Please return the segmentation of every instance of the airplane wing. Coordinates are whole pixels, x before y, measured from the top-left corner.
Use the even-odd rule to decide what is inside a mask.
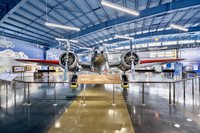
[[[164,65],[164,64],[176,62],[181,61],[186,59],[179,59],[169,58],[165,58],[163,59],[141,59],[139,65],[136,67],[145,67],[157,65]],[[113,62],[111,63],[110,61],[109,66],[110,67],[118,67],[120,64],[120,62]]]
[[[15,59],[16,61],[26,63],[33,63],[41,65],[59,65],[59,60],[46,60],[32,59]]]
[[[32,59],[15,59],[16,61],[26,63],[32,63],[42,65],[47,65],[56,66],[54,65],[59,66],[59,60],[46,60]],[[90,70],[90,63],[84,62],[78,62],[79,65],[85,70]]]
[[[167,59],[144,59],[140,60],[140,63],[138,67],[145,67],[157,65],[161,65],[169,63],[181,61],[186,59],[179,59],[169,58]],[[27,63],[35,63],[41,65],[59,65],[59,60],[47,60],[31,59],[14,59],[17,61]],[[90,63],[80,62],[77,63],[82,67],[82,69],[86,70],[90,70]],[[118,67],[120,64],[120,62],[109,62],[109,67]]]
[[[112,67],[110,68],[114,67],[118,67],[119,66],[121,62],[119,61],[117,62],[109,62],[109,67]]]
[[[145,67],[157,65],[163,65],[169,63],[178,62],[186,59],[181,59],[169,58],[165,58],[163,59],[144,59],[140,60],[140,63],[138,67]]]
[[[78,62],[78,64],[83,68],[81,69],[90,71],[91,70],[90,65],[90,63],[88,62]]]

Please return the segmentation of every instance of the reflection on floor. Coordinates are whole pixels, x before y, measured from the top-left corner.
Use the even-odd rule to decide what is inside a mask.
[[[24,89],[23,84],[19,83],[10,84],[7,90],[3,83],[0,83],[1,87],[0,88],[0,133],[39,133],[46,132],[49,128],[58,118],[65,110],[76,97],[77,94],[79,94],[80,90],[79,88],[77,91],[73,91],[69,89],[69,85],[65,85],[39,84],[30,84],[30,97],[32,105],[30,106],[25,106],[23,105],[24,99]],[[54,102],[53,100],[54,96],[54,88],[56,88],[56,101],[57,105],[56,107],[52,106]],[[66,95],[70,96],[70,98],[66,100]],[[27,94],[27,89],[26,92]]]
[[[80,89],[74,90],[69,89],[69,85],[65,84],[65,85],[60,84],[55,85],[51,84],[30,84],[30,95],[32,106],[23,106],[24,98],[24,93],[23,84],[17,83],[13,83],[7,90],[1,82],[0,95],[0,133],[14,133],[18,132],[23,133],[29,133],[58,132],[87,133],[91,132],[96,133],[133,133],[131,132],[140,133],[200,133],[200,98],[198,90],[198,81],[195,81],[195,95],[192,99],[191,81],[186,81],[186,101],[183,100],[183,87],[182,83],[176,84],[176,106],[169,106],[168,101],[168,84],[145,84],[145,102],[146,106],[141,106],[141,84],[130,84],[130,88],[126,90],[121,89],[120,85],[116,85],[116,106],[112,108],[112,85],[106,85],[86,86],[86,106],[82,107],[83,101],[83,85],[80,85]],[[171,80],[162,74],[144,73],[137,73],[135,76],[137,80],[154,80],[152,81]],[[56,92],[56,101],[53,100],[55,90]],[[76,96],[81,92],[81,94],[76,100]],[[55,101],[57,106],[52,106]]]
[[[83,95],[83,91],[80,96],[74,101],[61,117],[49,131],[49,133],[65,133],[63,132],[70,133],[134,133],[132,125],[121,91],[115,93],[115,99],[116,106],[112,107],[112,89],[113,85],[100,85],[96,85],[93,87],[92,85],[91,87],[87,86],[86,88],[87,88],[85,93],[86,97],[86,106],[83,106],[84,99]]]
[[[181,83],[176,84],[176,106],[169,106],[168,101],[168,84],[145,84],[145,102],[146,106],[141,106],[141,96],[142,96],[141,92],[142,88],[141,89],[141,84],[132,84],[130,89],[123,91],[124,96],[131,118],[134,127],[135,133],[200,133],[200,98],[198,90],[198,80],[195,80],[195,94],[194,99],[192,98],[191,81],[186,81],[186,99],[184,102],[183,95],[183,84]],[[164,80],[167,78],[159,74],[143,73],[144,74],[140,74],[135,76],[143,80],[147,79],[154,80]]]

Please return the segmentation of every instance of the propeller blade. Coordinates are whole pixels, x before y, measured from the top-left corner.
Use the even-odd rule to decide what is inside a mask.
[[[68,40],[66,42],[66,46],[65,44],[66,48],[66,59],[65,66],[64,77],[64,81],[67,81],[68,79],[68,54],[70,50],[70,44]]]

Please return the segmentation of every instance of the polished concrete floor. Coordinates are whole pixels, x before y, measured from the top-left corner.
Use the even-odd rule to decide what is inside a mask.
[[[146,106],[141,105],[142,98],[141,89],[141,84],[130,84],[130,89],[121,89],[120,85],[115,85],[115,100],[116,106],[112,107],[112,85],[87,85],[85,88],[85,100],[86,106],[84,106],[84,95],[83,90],[84,86],[82,85],[76,90],[71,90],[67,84],[30,84],[30,101],[31,105],[23,104],[27,102],[27,98],[24,100],[24,85],[20,83],[15,83],[9,84],[7,90],[3,83],[1,83],[0,94],[0,133],[13,133],[17,132],[24,133],[39,133],[48,132],[52,133],[61,132],[76,132],[87,133],[91,132],[108,133],[133,133],[131,132],[140,133],[200,133],[200,97],[198,89],[198,81],[195,81],[195,94],[192,98],[191,81],[187,81],[186,86],[186,100],[183,99],[183,87],[182,83],[176,84],[176,105],[169,106],[168,101],[168,84],[145,84],[145,102]],[[170,77],[167,77],[162,74],[144,73],[139,73],[135,75],[136,80],[160,80],[171,80]]]
[[[186,85],[186,100],[183,99],[183,83],[176,83],[176,105],[169,106],[168,99],[168,84],[145,84],[145,107],[141,103],[142,97],[141,90],[141,84],[131,84],[131,88],[127,90],[123,90],[124,97],[126,102],[135,132],[136,133],[200,133],[200,99],[198,81],[199,80],[195,80],[195,94],[193,99],[192,94],[192,82],[187,80]],[[136,76],[140,80],[150,79],[151,80],[169,80],[164,76],[159,74],[145,73],[141,74],[141,73]]]
[[[16,83],[8,84],[8,89],[1,81],[0,96],[0,133],[40,133],[47,132],[49,129],[59,117],[66,109],[76,97],[80,93],[81,89],[77,89],[76,91],[70,90],[69,85],[65,85],[39,84],[30,84],[30,101],[31,105],[29,106],[23,104],[28,99],[24,99],[24,85],[20,83]],[[54,88],[56,88],[56,101],[54,101]],[[27,85],[26,87],[26,95],[27,93]],[[53,106],[56,102],[57,106]]]
[[[51,126],[53,127],[49,130],[49,133],[134,133],[133,127],[131,122],[127,108],[121,92],[116,91],[115,94],[115,98],[113,102],[112,97],[113,99],[112,94],[113,85],[96,85],[92,86],[88,85],[86,90],[85,93],[85,103],[84,100],[84,92],[82,92],[79,96],[70,106],[59,119],[55,122],[55,126]],[[112,104],[116,104],[116,106],[112,106]]]

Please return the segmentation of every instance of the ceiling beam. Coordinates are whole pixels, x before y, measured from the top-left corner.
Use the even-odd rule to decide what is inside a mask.
[[[169,3],[164,4],[151,8],[141,11],[139,16],[135,16],[127,15],[117,18],[117,22],[116,19],[116,18],[96,25],[81,31],[78,34],[80,36],[87,35],[85,34],[91,33],[98,30],[114,26],[115,25],[121,24],[126,22],[135,20],[150,16],[158,14],[165,13],[168,11],[172,11],[179,10],[179,9],[191,7],[200,5],[200,1],[198,0],[194,0],[190,1],[186,0],[182,0],[180,1],[176,1]],[[66,37],[71,38],[76,38],[77,36],[77,34],[70,34],[72,35],[66,35]]]
[[[49,47],[51,45],[49,43],[39,42],[41,41],[36,41],[36,39],[30,39],[25,37],[17,36],[16,36],[13,34],[2,32],[0,30],[0,36],[3,36],[13,38],[24,41],[28,42],[42,45],[46,47]]]
[[[0,26],[12,13],[13,15],[13,11],[14,12],[28,0],[11,0],[9,4],[7,5],[6,6],[3,13],[2,11],[0,14]]]
[[[179,34],[180,32],[181,31],[174,29],[170,29],[172,30],[167,30],[159,31],[151,32],[135,35],[134,34],[134,39],[137,39],[149,37],[153,36],[151,37],[155,36],[164,35]],[[193,32],[197,32],[200,31],[200,26],[195,26],[197,27],[190,27],[188,32],[185,33]],[[119,41],[120,40],[114,39],[116,40],[112,40],[105,43],[115,43]]]

